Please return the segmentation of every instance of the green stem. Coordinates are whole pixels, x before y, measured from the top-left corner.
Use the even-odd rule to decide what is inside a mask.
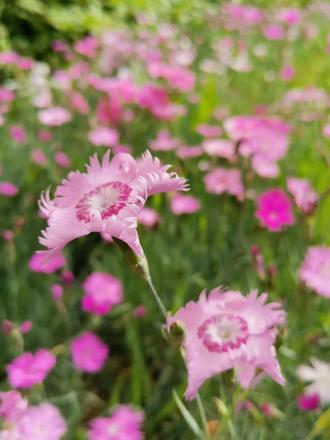
[[[165,319],[167,319],[168,313],[163,303],[154,286],[150,274],[149,276],[145,278],[148,285],[150,289],[153,294],[159,308]]]
[[[206,414],[202,399],[201,398],[199,392],[198,392],[196,396],[196,399],[200,415],[202,423],[206,436],[207,440],[211,439],[210,435]]]

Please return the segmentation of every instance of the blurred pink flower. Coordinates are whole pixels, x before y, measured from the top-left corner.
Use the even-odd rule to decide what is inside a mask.
[[[227,193],[231,195],[236,196],[238,200],[242,201],[244,197],[244,188],[241,179],[241,174],[239,169],[233,168],[228,168],[217,167],[210,172],[204,176],[204,181],[206,186],[207,192],[217,194],[222,194]]]
[[[268,295],[264,293],[258,297],[257,292],[253,291],[245,298],[241,293],[234,291],[223,291],[219,288],[214,288],[207,297],[205,290],[201,293],[198,302],[191,301],[167,319],[167,324],[169,328],[175,323],[183,326],[185,334],[184,346],[186,354],[186,361],[188,372],[188,385],[185,395],[189,400],[194,398],[198,390],[207,379],[230,369],[234,368],[236,372],[238,381],[242,387],[248,388],[253,385],[258,369],[262,370],[280,384],[284,385],[284,379],[281,373],[276,357],[274,344],[276,335],[276,325],[284,324],[285,314],[278,303],[265,304]]]
[[[44,130],[40,130],[38,133],[38,139],[44,142],[49,142],[52,138],[53,136],[51,135],[53,134],[48,131]]]
[[[71,115],[67,109],[60,107],[52,107],[47,109],[41,110],[39,112],[39,120],[42,124],[50,126],[59,126],[64,124],[70,121],[71,119]]]
[[[121,119],[123,114],[122,110],[122,106],[120,100],[113,97],[105,99],[99,101],[97,108],[97,118],[99,123],[104,125],[105,124],[114,124],[118,123]]]
[[[83,95],[78,92],[74,91],[72,91],[69,95],[70,102],[73,108],[83,115],[87,115],[88,114],[90,110],[89,105],[85,98],[84,99]]]
[[[293,66],[288,65],[284,65],[281,71],[281,79],[284,81],[290,81],[294,78],[295,74],[295,70],[293,67]]]
[[[134,315],[136,318],[140,318],[145,316],[148,312],[147,308],[144,305],[140,305],[136,307],[134,311]]]
[[[18,391],[9,391],[7,392],[0,392],[0,419],[4,419],[5,422],[10,423],[14,423],[19,420],[21,416],[27,408],[27,400],[23,399]],[[1,433],[0,438],[1,440]]]
[[[5,52],[0,52],[0,64],[5,65],[9,65],[16,64],[19,58],[19,56],[16,52],[10,51],[3,51]]]
[[[35,252],[30,259],[28,264],[31,271],[36,272],[49,274],[54,272],[63,267],[66,263],[65,256],[61,253],[54,253],[46,262],[41,252]]]
[[[151,77],[156,78],[162,78],[166,79],[173,88],[181,91],[182,92],[189,92],[194,88],[195,84],[195,74],[186,67],[178,66],[172,66],[157,61],[156,63],[155,61],[148,64],[148,70]]]
[[[212,156],[221,157],[231,161],[235,160],[235,147],[234,143],[230,140],[224,139],[208,139],[203,142],[203,147],[206,153]]]
[[[19,143],[24,143],[26,140],[26,134],[24,129],[22,128],[24,127],[17,126],[14,126],[10,127],[10,135],[12,139]]]
[[[301,267],[299,272],[299,276],[302,281],[310,288],[316,291],[320,295],[330,298],[330,247],[322,246],[311,246],[308,250]]]
[[[24,440],[58,440],[62,439],[67,430],[66,424],[59,410],[53,405],[50,403],[46,402],[36,406],[29,406],[23,413],[19,419],[15,428],[14,428],[18,435],[17,439]]]
[[[289,192],[293,195],[296,204],[298,208],[302,210],[306,215],[311,214],[314,210],[319,199],[319,196],[315,190],[311,186],[308,179],[303,179],[291,177],[287,179],[287,184]]]
[[[96,146],[102,146],[111,147],[118,143],[119,136],[118,131],[112,128],[104,127],[97,127],[97,128],[90,132],[88,137],[90,142]]]
[[[26,352],[14,359],[11,363],[7,365],[8,381],[13,388],[29,388],[44,381],[56,363],[56,357],[49,351],[45,349],[40,349],[34,355],[30,352]]]
[[[200,209],[200,201],[196,198],[192,196],[186,195],[176,194],[172,197],[171,202],[171,211],[176,215],[191,214],[199,211]]]
[[[276,24],[270,24],[266,26],[265,26],[263,30],[263,32],[265,36],[268,40],[280,40],[284,39],[285,35],[283,29],[280,25]]]
[[[150,148],[155,151],[168,151],[176,149],[179,145],[180,144],[180,140],[176,138],[173,138],[169,132],[169,131],[165,130],[161,130],[157,132],[157,134],[156,139],[150,142]]]
[[[284,226],[289,226],[294,224],[294,217],[292,208],[292,204],[288,196],[279,188],[272,188],[260,194],[257,199],[257,207],[256,216],[269,231],[276,232],[281,231]]]
[[[82,286],[85,293],[82,299],[82,309],[96,315],[103,315],[109,313],[114,305],[117,305],[121,303],[123,299],[123,290],[121,281],[110,274],[101,272],[94,272],[86,278]]]
[[[54,159],[57,164],[63,168],[67,168],[70,167],[71,163],[71,161],[67,154],[61,151],[57,151],[54,156]]]
[[[23,322],[22,322],[19,327],[19,329],[22,334],[26,334],[30,332],[32,330],[33,326],[33,322],[28,320]]]
[[[320,398],[318,394],[316,393],[308,393],[298,396],[298,408],[303,411],[313,411],[317,410],[320,406]]]
[[[60,302],[62,299],[64,292],[63,288],[61,284],[56,283],[51,286],[51,293],[55,301],[56,302]]]
[[[18,190],[17,186],[12,183],[8,182],[0,182],[0,195],[6,196],[7,197],[11,197],[15,196],[18,192]]]
[[[182,159],[192,158],[201,156],[203,153],[203,148],[200,146],[184,146],[177,148],[176,151],[177,156]]]
[[[285,156],[288,148],[290,127],[280,119],[275,117],[249,116],[236,116],[238,117],[229,118],[224,121],[224,126],[230,137],[234,141],[239,143],[239,153],[246,157],[252,157],[252,165],[255,171],[263,177],[273,177],[277,176],[279,171],[276,163]]]
[[[31,157],[34,163],[38,164],[36,165],[44,166],[46,165],[48,161],[47,157],[44,152],[40,149],[33,149],[31,155]]]
[[[302,15],[300,10],[296,8],[287,8],[279,11],[279,19],[286,24],[290,26],[298,24],[301,20],[302,19]]]
[[[10,241],[13,240],[14,236],[14,235],[13,231],[9,230],[5,230],[1,231],[1,233],[2,238],[6,241]]]
[[[221,135],[223,130],[222,129],[220,126],[216,125],[205,124],[201,124],[196,127],[196,132],[203,136],[207,138],[212,138],[217,137]]]
[[[323,136],[329,138],[330,138],[330,124],[328,124],[324,126],[322,132]]]
[[[96,55],[97,48],[99,47],[99,43],[97,38],[93,36],[88,36],[80,40],[75,44],[74,48],[76,52],[87,57],[94,58]]]
[[[48,192],[41,197],[40,205],[44,213],[48,218],[48,227],[42,232],[39,242],[53,252],[60,251],[68,242],[93,232],[99,232],[125,241],[138,255],[143,255],[143,251],[139,241],[136,229],[137,217],[149,196],[158,193],[176,190],[187,190],[186,180],[169,171],[169,166],[162,166],[159,160],[152,157],[147,151],[140,159],[136,160],[128,154],[118,154],[109,161],[109,153],[105,154],[101,164],[95,154],[90,160],[86,173],[71,172],[66,180],[57,188],[54,200],[50,200]]]
[[[111,417],[99,417],[91,421],[89,426],[88,437],[89,440],[142,440],[144,437],[142,430],[142,425],[144,416],[142,412],[135,411],[129,405],[119,405],[114,411]]]
[[[89,331],[85,331],[78,336],[73,339],[71,343],[71,354],[74,367],[79,370],[84,372],[93,373],[97,373],[103,368],[109,354],[109,349],[107,345],[95,334]]]
[[[153,228],[154,227],[158,224],[160,220],[160,216],[158,212],[153,209],[145,207],[144,206],[140,212],[137,218],[138,222],[149,228]]]
[[[15,98],[15,93],[11,90],[5,87],[0,87],[0,101],[5,102],[9,102],[14,100]]]

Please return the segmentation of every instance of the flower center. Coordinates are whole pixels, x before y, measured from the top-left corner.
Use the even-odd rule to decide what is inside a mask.
[[[127,184],[116,181],[102,184],[83,196],[76,205],[76,215],[79,221],[83,221],[88,224],[93,218],[97,217],[103,220],[111,216],[118,214],[121,209],[125,207],[132,190]]]
[[[220,315],[215,315],[204,321],[199,327],[197,331],[198,336],[209,351],[218,353],[227,352],[230,350],[238,348],[248,340],[248,326],[246,321],[242,317],[230,314],[222,314]]]

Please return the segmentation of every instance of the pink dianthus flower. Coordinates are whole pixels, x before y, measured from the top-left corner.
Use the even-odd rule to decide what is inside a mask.
[[[172,198],[171,201],[171,210],[175,215],[190,214],[194,213],[200,210],[200,201],[196,198],[192,196],[179,194],[175,194]]]
[[[85,332],[74,338],[71,343],[71,352],[73,364],[75,368],[81,371],[91,373],[95,373],[101,370],[105,363],[109,353],[109,349],[107,345],[95,334],[89,331],[85,331]]]
[[[50,126],[59,126],[64,124],[70,121],[71,120],[71,116],[69,112],[65,108],[59,107],[53,107],[42,110],[39,111],[39,120],[42,124]]]
[[[136,160],[129,154],[117,154],[110,162],[109,153],[105,154],[101,163],[95,154],[90,160],[86,173],[76,172],[71,172],[55,192],[55,197],[52,201],[47,192],[41,197],[40,206],[43,212],[48,218],[48,227],[41,233],[40,242],[52,252],[60,251],[68,242],[93,232],[97,232],[124,240],[138,255],[143,256],[143,251],[139,241],[136,229],[137,217],[149,196],[162,192],[187,189],[186,180],[169,171],[169,165],[162,166],[157,158],[153,158],[147,151],[140,159]]]
[[[143,414],[142,412],[135,411],[127,405],[120,405],[113,413],[112,417],[100,417],[91,421],[88,433],[88,440],[142,440],[144,437],[142,430]]]
[[[34,355],[30,352],[26,352],[16,358],[7,366],[8,378],[10,385],[15,388],[29,388],[44,381],[47,376],[56,363],[56,358],[52,353],[45,349],[40,349]]]
[[[96,315],[103,315],[109,313],[113,306],[122,303],[123,295],[122,282],[110,274],[101,272],[94,272],[86,278],[83,284],[83,289],[85,294],[82,300],[82,309]]]
[[[223,291],[219,288],[214,288],[207,297],[205,290],[201,293],[198,302],[191,301],[167,319],[167,324],[169,328],[175,323],[183,326],[185,334],[184,344],[188,374],[188,385],[185,395],[189,400],[194,398],[198,390],[206,380],[215,375],[234,368],[236,372],[238,382],[245,388],[251,387],[259,368],[274,380],[283,385],[284,381],[276,356],[274,344],[276,335],[275,326],[283,324],[285,319],[285,313],[278,303],[265,304],[268,295],[264,293],[258,297],[254,290],[245,298],[241,293],[234,291]]]
[[[241,174],[239,169],[235,169],[233,168],[229,169],[220,167],[217,167],[209,173],[205,175],[204,180],[206,188],[209,193],[220,194],[227,193],[231,195],[236,196],[239,200],[243,200],[244,196],[244,188],[241,179]]]
[[[30,259],[28,264],[31,271],[39,273],[45,273],[49,274],[54,272],[63,267],[66,263],[65,256],[61,253],[55,253],[46,261],[41,253],[35,252]]]
[[[273,232],[277,232],[282,230],[284,226],[291,226],[294,222],[294,217],[292,209],[292,204],[288,196],[279,188],[274,188],[266,191],[259,195],[257,199],[257,207],[256,216],[267,229]]]
[[[310,288],[316,291],[320,295],[330,298],[330,247],[322,246],[311,246],[308,250],[301,267],[299,272],[299,276],[302,281]]]
[[[301,209],[305,214],[311,214],[316,206],[319,199],[319,197],[315,190],[312,187],[307,179],[301,179],[292,177],[287,179],[287,184],[289,192],[293,195],[297,207]]]

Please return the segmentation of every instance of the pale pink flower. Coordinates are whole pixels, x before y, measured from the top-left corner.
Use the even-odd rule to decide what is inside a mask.
[[[319,199],[319,196],[316,191],[312,188],[308,179],[303,179],[291,177],[287,179],[287,184],[289,192],[293,195],[296,204],[298,208],[300,208],[303,212],[307,214],[311,214],[315,208],[317,203]]]
[[[90,373],[94,373],[98,372],[103,368],[109,354],[109,349],[107,345],[95,334],[89,331],[85,331],[78,336],[73,339],[71,343],[71,351],[72,361],[75,368],[81,371]]]
[[[308,250],[301,267],[299,272],[299,276],[302,281],[310,288],[316,291],[320,295],[330,298],[330,247],[322,246],[311,246]]]
[[[16,52],[10,51],[6,51],[4,52],[0,52],[0,64],[7,65],[16,64],[19,58],[19,56]]]
[[[33,149],[31,155],[31,157],[34,163],[38,164],[36,165],[44,166],[46,165],[48,161],[47,157],[44,152],[40,149]]]
[[[19,419],[15,428],[18,434],[18,439],[25,440],[58,440],[62,439],[67,430],[66,424],[59,410],[53,405],[50,403],[46,402],[36,406],[29,406]]]
[[[71,161],[67,154],[62,151],[57,151],[54,156],[54,159],[57,164],[63,168],[67,168],[70,167],[71,163]]]
[[[169,328],[174,324],[182,325],[185,333],[184,345],[186,362],[188,373],[188,385],[185,395],[187,399],[193,399],[199,389],[206,380],[215,375],[234,368],[239,382],[243,388],[249,388],[254,384],[258,368],[280,384],[285,383],[276,356],[274,344],[276,335],[275,326],[283,324],[285,319],[285,313],[278,303],[265,304],[268,295],[264,293],[258,297],[257,292],[253,291],[246,297],[235,291],[223,291],[219,288],[214,288],[207,297],[205,290],[201,293],[198,302],[191,301],[167,319],[167,324]]]
[[[64,124],[70,121],[71,119],[71,115],[67,109],[60,107],[52,107],[47,109],[41,110],[39,112],[39,120],[42,124],[50,126],[59,126]]]
[[[148,65],[149,74],[156,79],[158,77],[166,79],[172,87],[172,88],[177,89],[183,92],[187,92],[191,91],[194,87],[196,78],[194,73],[185,67],[179,66],[172,66],[158,62],[153,62]]]
[[[204,181],[206,186],[207,192],[217,194],[222,194],[227,193],[231,195],[236,196],[239,200],[243,200],[244,196],[244,188],[241,179],[241,174],[239,169],[232,168],[230,169],[219,167],[217,167],[209,173],[204,176]]]
[[[105,127],[99,127],[94,130],[90,132],[88,137],[90,142],[96,146],[102,146],[111,147],[115,145],[118,141],[119,137],[117,130],[111,128]]]
[[[231,140],[223,139],[208,139],[203,142],[203,147],[206,153],[211,156],[222,157],[232,162],[235,158],[235,144]]]
[[[66,263],[65,256],[61,253],[55,253],[46,261],[42,254],[42,253],[35,252],[30,259],[28,264],[31,271],[36,272],[49,274],[54,272],[63,267]]]
[[[259,195],[257,199],[257,207],[256,216],[267,229],[273,232],[281,231],[284,226],[291,226],[294,222],[294,217],[292,208],[292,204],[288,196],[279,188],[274,188],[266,191]]]
[[[14,388],[29,388],[44,381],[55,364],[56,362],[56,358],[52,353],[45,349],[40,349],[34,355],[30,352],[26,352],[16,358],[7,366],[8,378],[10,385]]]
[[[296,8],[288,8],[281,10],[279,13],[279,19],[286,24],[292,26],[290,25],[295,25],[299,23],[302,19],[302,15],[300,10]]]
[[[224,126],[230,137],[234,141],[239,143],[239,151],[243,156],[252,158],[252,165],[255,171],[263,177],[273,177],[277,176],[279,171],[276,163],[285,156],[288,148],[290,127],[278,118],[263,117],[261,116],[236,116],[238,117],[229,118],[224,121]]]
[[[143,413],[138,411],[133,410],[129,405],[119,405],[114,411],[111,417],[101,417],[91,420],[88,435],[88,440],[143,440],[144,436],[142,431]]]
[[[19,126],[12,126],[10,129],[10,135],[12,139],[19,143],[24,143],[26,140],[26,134],[24,128]]]
[[[7,197],[11,197],[15,196],[18,192],[18,190],[17,186],[12,183],[8,182],[0,182],[0,195],[6,196]]]
[[[316,393],[308,393],[298,396],[298,408],[303,411],[313,411],[317,410],[320,406],[320,398],[318,394]]]
[[[207,138],[212,138],[220,136],[222,133],[222,128],[216,125],[205,124],[201,124],[196,127],[196,132],[203,136]]]
[[[143,255],[143,251],[140,245],[136,229],[137,217],[148,197],[157,193],[176,190],[187,190],[186,180],[169,171],[169,165],[162,166],[157,158],[153,158],[147,151],[140,159],[136,160],[129,154],[117,154],[110,162],[109,153],[105,154],[101,163],[95,154],[90,160],[86,173],[71,172],[66,180],[57,188],[54,200],[50,200],[48,192],[43,195],[40,202],[41,209],[48,216],[48,226],[41,234],[40,243],[45,246],[52,252],[60,250],[69,242],[92,232],[98,232],[124,240],[138,255]]]
[[[109,313],[114,305],[117,305],[121,303],[123,299],[123,290],[121,281],[110,274],[101,272],[94,272],[86,278],[82,286],[85,293],[82,299],[82,309],[96,315],[103,315]]]
[[[184,146],[177,148],[176,151],[177,156],[182,159],[192,158],[201,156],[203,153],[203,148],[200,146]]]
[[[19,419],[22,414],[27,408],[27,400],[23,399],[18,391],[10,391],[6,392],[0,392],[0,420],[1,418],[8,422],[14,422]]]
[[[176,149],[179,145],[180,144],[180,140],[176,138],[173,138],[169,132],[170,131],[164,130],[159,130],[157,134],[156,139],[150,142],[150,148],[155,151],[168,151]]]
[[[172,197],[171,202],[171,211],[176,215],[191,214],[199,211],[201,206],[200,205],[200,201],[196,198],[192,196],[186,195],[176,194]]]
[[[151,208],[144,207],[140,212],[137,218],[138,222],[149,228],[154,228],[160,221],[160,216],[158,212]]]
[[[324,137],[330,138],[330,125],[329,123],[327,124],[323,127],[322,133]]]

